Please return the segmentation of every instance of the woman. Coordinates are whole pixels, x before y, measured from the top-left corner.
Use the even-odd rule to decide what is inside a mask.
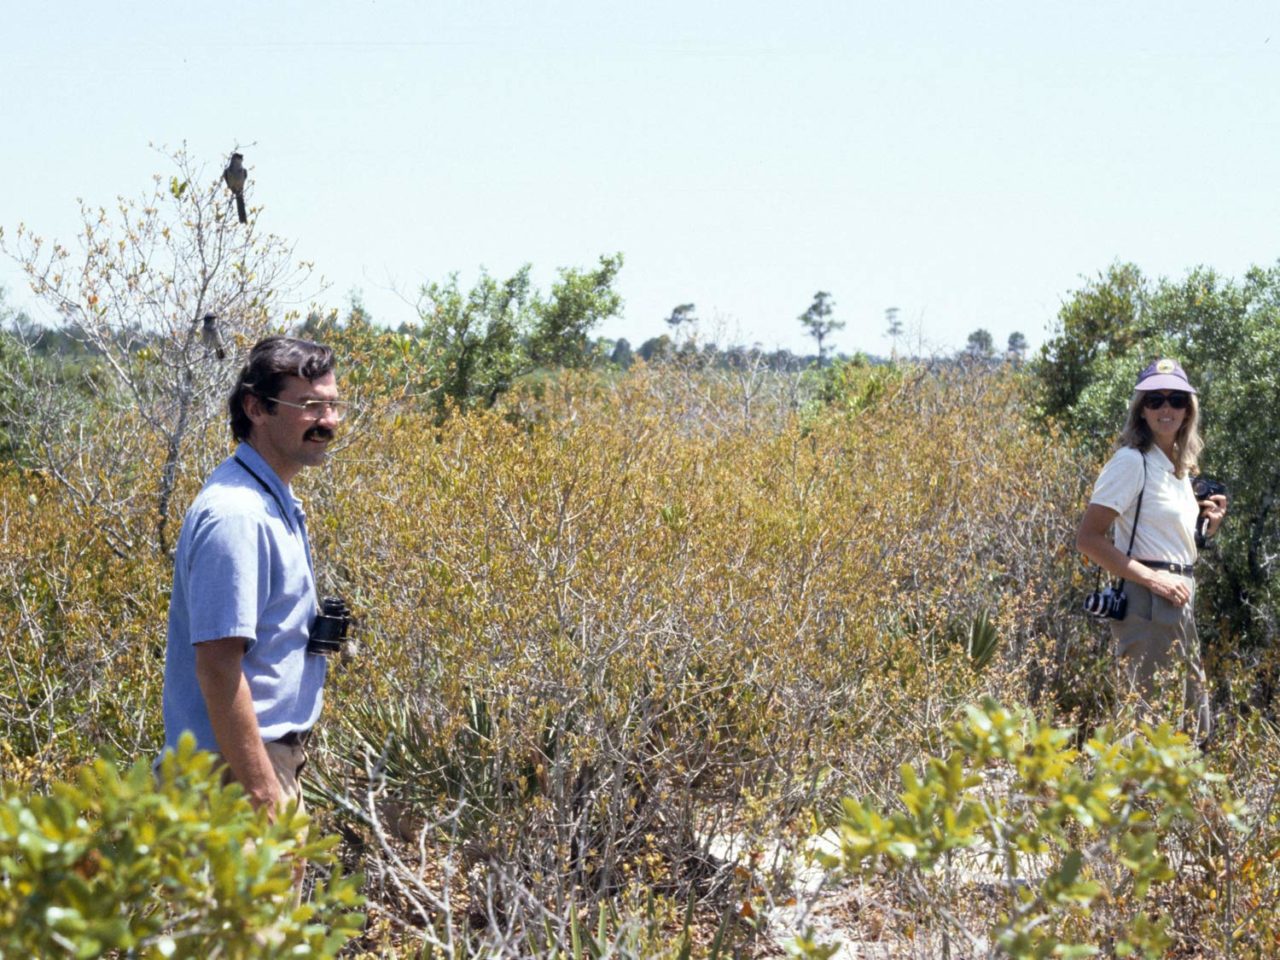
[[[1211,719],[1192,606],[1195,589],[1193,569],[1197,556],[1195,536],[1197,520],[1204,517],[1206,536],[1215,534],[1226,512],[1226,497],[1216,496],[1196,502],[1191,479],[1202,444],[1198,431],[1198,396],[1178,362],[1168,358],[1154,361],[1139,376],[1116,451],[1100,473],[1078,531],[1077,548],[1113,576],[1123,579],[1127,603],[1125,618],[1110,623],[1128,693],[1137,695],[1147,720],[1158,694],[1158,676],[1172,671],[1181,680],[1185,705],[1194,716],[1193,736],[1202,741],[1210,734]],[[1114,543],[1106,534],[1114,527]]]

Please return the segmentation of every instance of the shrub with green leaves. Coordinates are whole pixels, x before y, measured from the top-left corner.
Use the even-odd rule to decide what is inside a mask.
[[[1178,877],[1171,861],[1174,846],[1182,854],[1197,844],[1207,817],[1217,819],[1236,835],[1244,834],[1243,807],[1224,790],[1186,738],[1164,724],[1118,740],[1110,729],[1101,730],[1080,750],[1073,747],[1074,730],[1039,724],[1022,710],[1004,708],[989,698],[950,730],[948,756],[929,759],[921,772],[904,764],[899,809],[891,811],[847,797],[835,824],[839,848],[816,855],[835,874],[899,884],[899,893],[935,935],[963,943],[964,949],[1018,957],[1089,956],[1107,949],[1115,955],[1164,956],[1175,938],[1162,894]],[[821,948],[810,941],[797,947],[819,957]]]
[[[167,756],[155,776],[144,760],[124,771],[103,758],[82,769],[76,783],[57,783],[49,795],[36,795],[6,784],[0,804],[0,957],[94,957],[117,951],[144,958],[221,957],[331,957],[363,924],[357,882],[335,867],[326,882],[318,883],[309,903],[293,906],[293,869],[299,859],[331,865],[336,837],[310,839],[305,814],[286,811],[271,823],[264,812],[254,811],[239,785],[223,786],[211,754],[197,752],[189,735]]]

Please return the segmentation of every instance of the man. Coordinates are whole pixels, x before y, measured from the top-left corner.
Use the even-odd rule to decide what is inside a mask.
[[[230,776],[243,785],[251,802],[272,817],[289,802],[302,803],[298,775],[305,761],[305,743],[321,709],[326,664],[324,656],[306,651],[317,608],[317,593],[303,513],[288,484],[304,467],[322,465],[346,405],[338,398],[332,349],[304,340],[273,335],[256,344],[229,398],[230,426],[239,444],[234,454],[215,469],[187,513],[177,547],[169,620],[163,699],[166,750],[175,747],[183,731],[192,731],[200,748],[219,752]]]

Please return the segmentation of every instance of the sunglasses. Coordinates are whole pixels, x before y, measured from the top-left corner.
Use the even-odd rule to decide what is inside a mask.
[[[1186,409],[1190,402],[1190,394],[1183,392],[1176,392],[1167,394],[1157,393],[1148,393],[1143,400],[1143,407],[1148,410],[1159,410],[1167,403],[1172,409],[1179,410]]]

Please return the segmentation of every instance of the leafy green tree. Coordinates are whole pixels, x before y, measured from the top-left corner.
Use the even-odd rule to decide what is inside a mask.
[[[602,257],[596,269],[563,268],[546,298],[531,286],[529,264],[502,282],[483,272],[469,291],[461,289],[456,273],[442,283],[429,283],[422,288],[418,309],[421,324],[414,333],[426,344],[432,381],[429,391],[442,412],[450,403],[462,409],[478,404],[489,408],[516,380],[540,367],[582,368],[596,363],[600,349],[589,333],[598,323],[617,314],[623,302],[612,285],[622,264],[622,256]]]
[[[610,362],[623,369],[629,368],[634,361],[634,353],[630,344],[626,338],[620,338],[615,344],[610,356]]]
[[[799,318],[806,331],[816,342],[818,354],[818,366],[824,363],[827,350],[825,343],[832,333],[844,328],[845,323],[832,318],[834,302],[830,293],[825,291],[818,291],[814,296],[813,302]]]
[[[1039,403],[1043,416],[1056,417],[1071,410],[1084,390],[1097,378],[1099,366],[1109,357],[1125,356],[1150,334],[1144,313],[1149,284],[1134,264],[1114,264],[1071,296],[1063,305],[1058,314],[1058,334],[1044,344],[1036,363],[1040,388]]]
[[[890,307],[885,309],[885,317],[887,329],[885,335],[891,339],[891,356],[896,358],[897,354],[897,343],[903,332],[903,325],[898,316],[899,312],[899,308],[895,307]]]
[[[637,355],[648,364],[664,360],[671,356],[673,351],[671,339],[664,334],[645,341],[637,351]]]
[[[900,366],[893,364],[873,364],[865,354],[858,352],[853,357],[837,359],[817,374],[814,391],[815,411],[820,413],[830,409],[837,409],[850,414],[860,414],[873,407],[882,398],[889,388],[901,382],[903,374]]]
[[[994,352],[994,341],[991,333],[982,327],[969,334],[964,352],[967,357],[978,359],[986,359],[991,357]]]
[[[685,303],[674,307],[665,322],[671,329],[673,338],[677,341],[681,340],[682,332],[691,328],[698,322],[695,313],[696,308],[694,303]]]
[[[526,265],[505,281],[498,281],[483,271],[469,292],[460,289],[456,273],[443,283],[429,283],[423,287],[419,307],[421,334],[433,363],[435,401],[442,411],[450,401],[464,409],[475,402],[490,407],[513,383],[517,377],[533,368],[521,335],[530,323],[530,267]]]
[[[377,398],[434,397],[440,383],[440,353],[423,337],[418,324],[403,322],[393,331],[375,322],[358,297],[353,297],[346,316],[341,318],[337,310],[311,312],[294,333],[330,345],[340,359],[340,375],[344,391],[361,401],[376,402]],[[372,407],[362,403],[358,409],[372,413]]]
[[[1028,346],[1027,340],[1021,332],[1015,331],[1009,335],[1006,348],[1006,352],[1009,357],[1018,361],[1022,361],[1025,357]]]
[[[591,348],[590,331],[602,321],[617,315],[622,306],[622,298],[612,286],[624,261],[621,253],[610,256],[601,256],[598,267],[588,270],[562,269],[546,300],[534,298],[530,303],[533,320],[528,343],[529,357],[535,365],[578,368],[591,366],[596,358]]]

